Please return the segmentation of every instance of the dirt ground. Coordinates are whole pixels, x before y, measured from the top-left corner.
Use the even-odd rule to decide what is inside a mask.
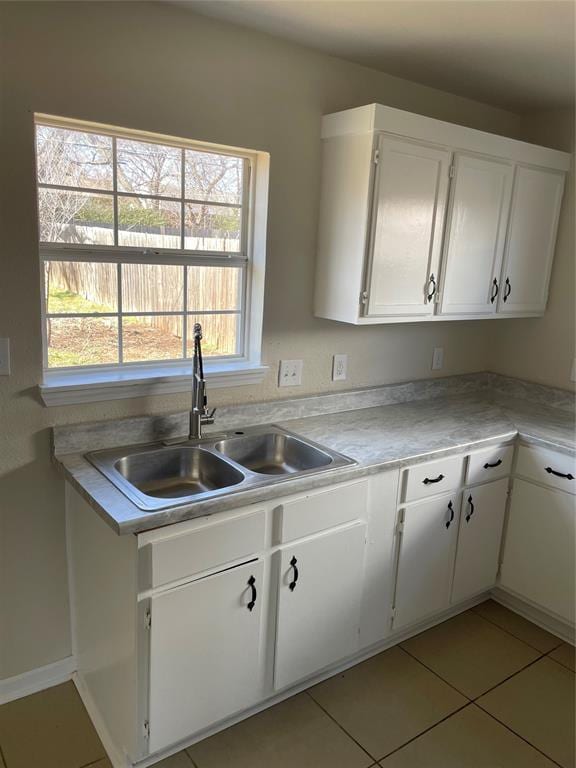
[[[117,363],[118,336],[116,323],[104,319],[88,318],[50,320],[48,332],[49,352],[49,367],[55,367],[82,365],[112,364]],[[125,362],[174,359],[182,359],[182,338],[144,323],[130,322],[123,326],[123,356]]]

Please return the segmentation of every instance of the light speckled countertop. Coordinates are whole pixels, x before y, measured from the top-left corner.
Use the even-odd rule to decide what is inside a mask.
[[[275,419],[274,423],[349,456],[357,461],[357,465],[325,473],[287,480],[272,486],[243,490],[236,488],[232,494],[153,512],[141,511],[78,452],[58,455],[56,460],[68,480],[103,518],[119,533],[136,533],[185,520],[340,482],[413,463],[466,452],[473,448],[488,446],[519,437],[522,441],[576,455],[576,448],[573,415],[567,411],[499,394],[479,392],[474,394],[426,399],[286,420]],[[218,424],[220,431],[230,428],[230,424]]]

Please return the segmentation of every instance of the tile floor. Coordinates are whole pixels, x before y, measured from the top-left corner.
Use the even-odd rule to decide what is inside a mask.
[[[574,648],[490,600],[292,698],[157,764],[159,768],[387,768],[574,768],[575,678]],[[111,768],[72,683],[68,683],[0,707],[0,768]]]

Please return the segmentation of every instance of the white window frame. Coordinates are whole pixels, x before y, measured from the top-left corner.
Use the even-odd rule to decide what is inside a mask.
[[[203,251],[150,248],[146,249],[115,245],[106,246],[40,242],[43,355],[43,379],[39,389],[45,405],[61,405],[184,392],[191,388],[191,359],[151,362],[125,362],[118,364],[48,369],[47,364],[46,313],[44,283],[44,262],[48,260],[91,261],[114,263],[138,263],[215,266],[242,266],[244,278],[240,354],[204,359],[204,372],[210,388],[261,383],[268,368],[261,364],[261,356],[269,171],[269,153],[197,141],[185,140],[143,131],[126,130],[107,125],[38,114],[34,114],[35,123],[135,140],[148,141],[168,146],[209,151],[243,157],[245,162],[241,253],[208,253]],[[78,187],[82,193],[92,190]],[[113,198],[116,209],[116,192]],[[172,314],[183,315],[179,310]]]

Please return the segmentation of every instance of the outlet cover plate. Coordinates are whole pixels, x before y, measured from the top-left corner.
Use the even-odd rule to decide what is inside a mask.
[[[279,370],[279,387],[296,386],[301,385],[302,381],[303,360],[281,360]]]
[[[347,354],[336,354],[333,356],[332,377],[332,381],[342,381],[346,380],[347,376]]]
[[[443,368],[444,356],[444,347],[436,347],[433,351],[432,366],[432,370],[440,370]]]
[[[11,370],[10,363],[10,340],[7,338],[0,338],[0,375],[10,375]]]

